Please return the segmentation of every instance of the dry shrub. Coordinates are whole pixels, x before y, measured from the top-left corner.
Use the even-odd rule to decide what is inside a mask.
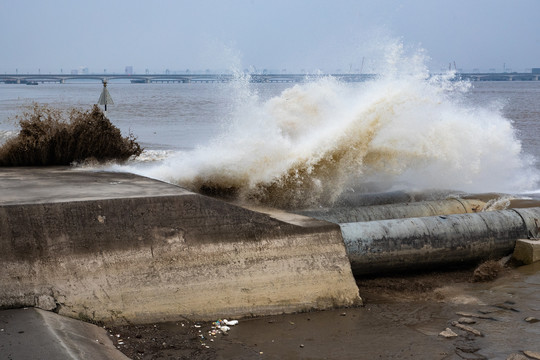
[[[21,128],[18,136],[10,139],[0,148],[0,166],[34,166],[57,165],[69,165],[75,162],[83,162],[90,158],[99,162],[112,161],[124,161],[131,157],[140,155],[142,150],[132,133],[127,137],[122,137],[120,130],[111,123],[96,104],[91,110],[86,111],[75,109],[70,110],[66,119],[66,114],[59,110],[46,105],[33,104],[33,109],[17,117]]]

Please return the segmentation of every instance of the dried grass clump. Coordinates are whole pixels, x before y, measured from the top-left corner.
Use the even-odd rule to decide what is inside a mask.
[[[17,136],[8,140],[0,149],[0,166],[31,166],[64,165],[91,160],[100,162],[113,161],[125,161],[131,157],[141,155],[142,149],[132,134],[127,137],[122,137],[120,130],[109,121],[99,107],[95,105],[91,110],[85,111],[78,109],[73,109],[68,112],[67,118],[64,112],[46,105],[34,104],[32,110],[28,111],[17,117],[21,128]]]

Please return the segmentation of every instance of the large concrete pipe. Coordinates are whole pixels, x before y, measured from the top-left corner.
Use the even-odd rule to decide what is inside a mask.
[[[539,230],[540,208],[528,208],[496,211],[471,214],[457,214],[453,215],[348,223],[340,224],[343,236],[354,275],[361,275],[380,272],[392,272],[417,268],[423,268],[446,264],[470,262],[506,255],[512,251],[517,239],[538,236]]]
[[[479,200],[447,199],[448,200],[426,201],[400,204],[367,206],[350,208],[345,207],[335,208],[328,208],[313,210],[299,211],[300,214],[318,219],[336,223],[345,223],[407,218],[435,216],[438,215],[480,212],[483,208],[485,203]]]

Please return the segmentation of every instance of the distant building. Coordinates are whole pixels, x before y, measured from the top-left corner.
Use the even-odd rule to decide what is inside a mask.
[[[85,67],[81,66],[77,69],[75,69],[71,70],[71,74],[74,75],[85,74],[89,74],[89,70],[88,67]]]
[[[532,68],[531,70],[533,74],[540,74],[540,68]]]
[[[125,69],[125,74],[128,75],[132,75],[133,73],[133,66],[126,66]]]

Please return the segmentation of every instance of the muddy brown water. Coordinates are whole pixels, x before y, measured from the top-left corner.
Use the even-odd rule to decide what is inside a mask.
[[[469,269],[358,280],[359,287],[366,304],[362,307],[243,319],[225,335],[219,333],[214,336],[208,333],[212,330],[212,323],[179,322],[118,327],[110,330],[120,349],[133,359],[462,359],[506,359],[511,355],[529,351],[540,352],[540,323],[524,321],[529,317],[540,318],[540,263],[517,268],[507,269],[494,281],[485,283],[470,283],[473,269]],[[481,337],[453,326],[452,322],[463,318],[465,313],[475,323],[467,325],[481,332]],[[444,338],[438,334],[448,327],[459,335],[454,338]]]

